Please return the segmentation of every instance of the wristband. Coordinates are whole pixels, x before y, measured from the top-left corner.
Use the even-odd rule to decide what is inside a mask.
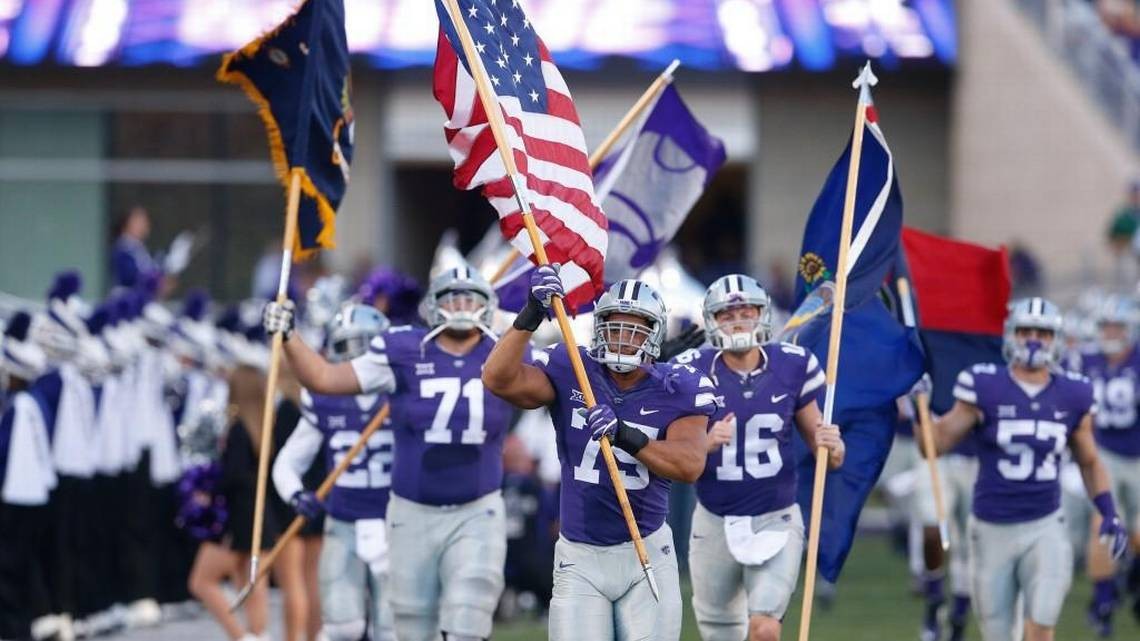
[[[635,455],[648,444],[649,438],[645,433],[635,428],[631,427],[624,422],[619,420],[619,426],[613,438],[613,445],[620,448],[631,455]]]
[[[546,318],[546,309],[532,296],[528,295],[526,304],[516,317],[513,323],[514,328],[521,331],[534,332]]]
[[[1093,498],[1093,503],[1104,520],[1108,521],[1113,519],[1117,516],[1112,495],[1110,491],[1104,491]]]

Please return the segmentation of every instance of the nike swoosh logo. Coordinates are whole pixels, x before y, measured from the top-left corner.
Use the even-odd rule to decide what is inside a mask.
[[[639,413],[641,416],[645,416],[657,413],[661,410],[648,410],[645,408],[640,408]]]
[[[566,569],[566,568],[574,566],[576,564],[571,563],[559,562],[559,569]]]
[[[772,395],[771,398],[771,402],[773,403],[777,403],[781,401],[787,397],[788,395],[786,392],[785,394],[777,395]]]
[[[1055,420],[1061,420],[1065,418],[1068,414],[1068,412],[1055,412]]]

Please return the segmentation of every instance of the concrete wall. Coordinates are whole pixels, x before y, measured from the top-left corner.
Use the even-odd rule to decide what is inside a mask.
[[[765,78],[758,90],[759,136],[757,146],[759,153],[752,168],[750,244],[754,270],[774,259],[790,266],[797,259],[806,219],[827,175],[842,152],[853,128],[857,94],[850,87],[851,78],[831,75],[789,79]],[[949,192],[947,155],[949,114],[947,92],[949,78],[941,74],[914,76],[879,72],[880,83],[874,94],[882,129],[894,156],[903,197],[905,223],[941,233],[947,229]]]
[[[960,7],[961,60],[953,100],[954,120],[951,146],[952,180],[951,231],[964,238],[990,244],[1020,239],[1041,259],[1048,279],[1055,288],[1066,289],[1105,270],[1109,264],[1103,250],[1106,226],[1115,208],[1122,203],[1125,187],[1138,171],[1137,159],[1103,117],[1065,65],[1045,47],[1042,37],[1009,0],[961,0]]]

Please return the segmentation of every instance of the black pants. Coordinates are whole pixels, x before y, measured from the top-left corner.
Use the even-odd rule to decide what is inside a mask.
[[[154,487],[154,527],[158,535],[158,599],[160,603],[177,603],[192,599],[188,589],[189,576],[199,543],[176,526],[175,521],[179,505],[179,501],[176,482]]]
[[[0,639],[30,639],[30,623],[37,616],[45,614],[49,596],[46,585],[46,576],[40,560],[39,550],[47,529],[48,508],[18,506],[0,503]]]
[[[50,522],[48,526],[48,535],[41,546],[50,592],[50,612],[54,614],[69,614],[74,616],[79,613],[79,595],[81,583],[87,582],[85,589],[90,590],[90,560],[86,553],[88,536],[84,498],[91,481],[69,476],[60,476],[49,504]]]
[[[123,525],[118,533],[121,568],[123,580],[125,603],[147,598],[157,598],[158,592],[160,537],[156,527],[156,491],[151,482],[149,451],[144,451],[137,466],[125,475],[125,509]]]
[[[95,594],[94,607],[95,611],[101,611],[117,603],[126,603],[120,551],[121,543],[119,533],[124,527],[123,521],[126,510],[125,489],[125,475],[97,475],[94,481],[94,489],[95,497],[93,503],[96,516],[91,522],[92,544],[99,551],[93,558],[93,569],[101,589]]]
[[[98,559],[105,551],[98,547],[96,524],[102,517],[99,511],[96,483],[93,479],[76,479],[76,501],[74,507],[75,518],[78,524],[71,537],[75,562],[75,617],[82,618],[98,612],[100,593],[104,588],[98,574]]]

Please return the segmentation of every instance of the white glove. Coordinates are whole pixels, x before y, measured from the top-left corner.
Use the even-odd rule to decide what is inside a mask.
[[[165,273],[173,275],[181,273],[188,265],[192,255],[195,239],[195,235],[191,232],[184,231],[177,235],[171,244],[164,261],[164,269]]]
[[[263,311],[263,326],[267,334],[271,336],[276,333],[282,333],[284,338],[288,338],[294,329],[294,319],[295,305],[291,300],[287,300],[280,304],[274,301],[268,302]]]

